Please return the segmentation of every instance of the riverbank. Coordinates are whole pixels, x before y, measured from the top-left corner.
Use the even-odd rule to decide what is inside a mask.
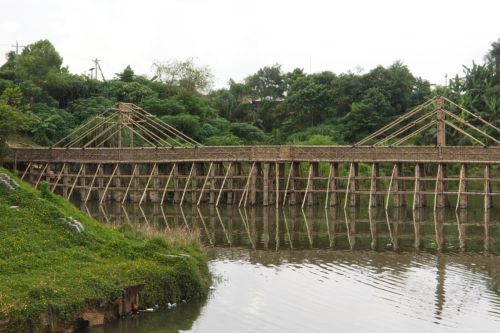
[[[99,322],[100,318],[113,318],[126,307],[134,307],[130,302],[137,301],[139,306],[149,307],[206,296],[210,280],[206,257],[197,238],[184,233],[156,236],[146,235],[129,226],[113,229],[89,217],[63,198],[53,195],[44,186],[38,191],[12,177],[20,186],[19,190],[0,185],[0,272],[0,331],[62,331],[80,324]],[[72,222],[71,217],[81,224],[83,231],[79,232]],[[1,168],[0,173],[9,173]]]

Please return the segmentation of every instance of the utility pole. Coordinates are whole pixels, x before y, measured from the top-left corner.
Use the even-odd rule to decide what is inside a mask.
[[[95,80],[99,79],[98,78],[98,72],[100,72],[102,80],[106,82],[103,72],[99,63],[100,59],[96,58],[92,60],[94,64],[95,73],[94,71],[95,78],[94,76]]]
[[[19,45],[18,41],[16,41],[15,45],[10,45],[14,48],[15,48],[16,55],[19,55],[19,48],[22,48],[27,46],[25,45]]]

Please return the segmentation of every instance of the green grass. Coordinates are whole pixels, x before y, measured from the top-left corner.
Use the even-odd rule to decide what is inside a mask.
[[[126,227],[115,230],[87,216],[69,202],[44,190],[37,191],[23,183],[20,190],[9,191],[0,185],[0,324],[7,322],[11,331],[36,326],[41,314],[51,307],[61,319],[67,322],[74,320],[79,309],[90,303],[105,303],[118,297],[126,287],[141,284],[145,286],[141,294],[141,303],[146,306],[205,296],[210,282],[206,258],[198,241],[181,233],[157,237]],[[71,216],[83,223],[85,231],[80,234],[73,232],[61,218]],[[9,207],[19,205],[19,210]],[[0,172],[8,172],[0,168]]]

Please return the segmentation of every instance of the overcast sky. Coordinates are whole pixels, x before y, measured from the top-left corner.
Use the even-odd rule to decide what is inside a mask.
[[[297,1],[249,0],[245,1],[227,0],[143,0],[139,1],[117,0],[43,0],[0,0],[0,52],[5,54],[17,40],[23,45],[41,39],[49,39],[64,58],[64,63],[75,73],[83,73],[92,67],[91,59],[98,57],[106,77],[111,78],[129,63],[137,74],[151,74],[151,65],[154,60],[182,59],[193,57],[199,65],[209,65],[214,74],[217,87],[224,86],[231,77],[238,81],[266,65],[281,64],[286,71],[299,67],[309,72],[328,70],[337,73],[360,69],[366,71],[380,64],[386,66],[397,60],[403,61],[415,75],[425,78],[436,84],[444,84],[445,75],[462,74],[462,64],[481,62],[491,43],[500,37],[500,1],[487,0],[463,1],[417,0],[413,1],[365,0],[332,1],[309,0]]]

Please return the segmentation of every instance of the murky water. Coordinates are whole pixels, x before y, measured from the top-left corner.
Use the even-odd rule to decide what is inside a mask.
[[[498,209],[484,215],[482,209],[473,209],[457,214],[452,210],[444,211],[397,209],[387,213],[383,210],[353,210],[312,208],[303,211],[298,208],[264,208],[250,209],[202,207],[142,206],[109,205],[100,207],[96,205],[82,208],[97,218],[111,224],[130,223],[141,228],[160,230],[176,227],[198,230],[207,249],[214,278],[214,288],[206,300],[181,305],[174,309],[113,322],[90,332],[284,332],[385,332],[394,330],[404,332],[498,332],[500,328],[500,217]]]

